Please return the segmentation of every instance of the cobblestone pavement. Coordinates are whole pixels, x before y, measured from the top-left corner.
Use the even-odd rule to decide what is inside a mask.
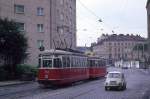
[[[81,82],[77,84],[63,88],[51,89],[53,88],[40,88],[38,84],[36,82],[34,83],[21,85],[8,87],[0,87],[0,99],[150,99],[150,97],[148,97],[150,90],[149,92],[150,84],[150,74],[146,72],[148,71],[136,69],[123,69],[113,68],[109,68],[108,71],[112,71],[115,70],[124,72],[127,82],[127,89],[123,91],[119,91],[115,90],[105,91],[104,88],[104,84],[105,78],[91,81]]]

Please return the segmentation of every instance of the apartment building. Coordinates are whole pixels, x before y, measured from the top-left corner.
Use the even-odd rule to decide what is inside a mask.
[[[20,28],[20,29],[25,35],[28,39],[29,48],[27,52],[29,54],[27,59],[25,63],[37,66],[38,64],[38,56],[40,52],[39,48],[43,48],[46,50],[54,48],[70,48],[75,49],[76,47],[76,0],[0,0],[0,18],[8,18],[9,20],[13,20],[19,24]]]
[[[138,44],[143,44],[143,46],[144,46],[145,42],[146,44],[146,39],[138,35],[131,35],[127,34],[127,35],[122,34],[116,35],[118,34],[107,35],[109,34],[104,34],[99,38],[98,39],[97,43],[93,43],[92,46],[93,52],[94,52],[96,56],[105,58],[106,59],[112,59],[113,61],[124,60],[138,60],[144,58],[143,55],[144,48],[144,47],[142,47],[143,49],[140,49],[139,51],[138,45],[136,49],[136,46]]]
[[[147,26],[148,34],[148,39],[149,51],[149,58],[150,56],[150,0],[147,0],[146,8],[147,10],[147,22],[148,28]]]

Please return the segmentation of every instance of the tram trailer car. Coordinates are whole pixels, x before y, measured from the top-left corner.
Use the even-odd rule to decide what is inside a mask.
[[[100,77],[104,77],[106,74],[107,73],[106,68],[106,63],[105,59],[96,57],[88,57],[88,61],[89,71],[89,78],[92,79],[99,78]]]
[[[77,81],[84,80],[89,78],[89,69],[87,65],[87,56],[81,53],[76,53],[67,51],[59,50],[51,50],[47,51],[43,51],[39,56],[39,65],[38,78],[38,82],[43,85],[50,85],[48,84],[55,85],[63,85],[70,84]]]

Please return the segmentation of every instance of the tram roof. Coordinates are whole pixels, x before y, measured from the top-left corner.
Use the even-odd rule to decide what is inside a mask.
[[[50,49],[51,50],[46,50],[41,52],[41,54],[46,55],[51,55],[49,54],[53,55],[51,54],[64,55],[76,55],[87,56],[82,53],[73,52],[62,50]]]
[[[103,59],[105,58],[94,56],[88,56],[89,59]]]

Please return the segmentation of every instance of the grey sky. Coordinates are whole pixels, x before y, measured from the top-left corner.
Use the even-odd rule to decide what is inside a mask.
[[[88,47],[89,46],[91,42],[95,42],[99,36],[103,33],[105,33],[112,34],[112,30],[114,30],[118,35],[119,33],[126,34],[138,34],[144,37],[147,37],[147,23],[146,8],[145,8],[147,0],[77,0],[77,42],[78,46],[85,46],[85,43]],[[103,22],[98,22],[99,19],[102,19]]]

